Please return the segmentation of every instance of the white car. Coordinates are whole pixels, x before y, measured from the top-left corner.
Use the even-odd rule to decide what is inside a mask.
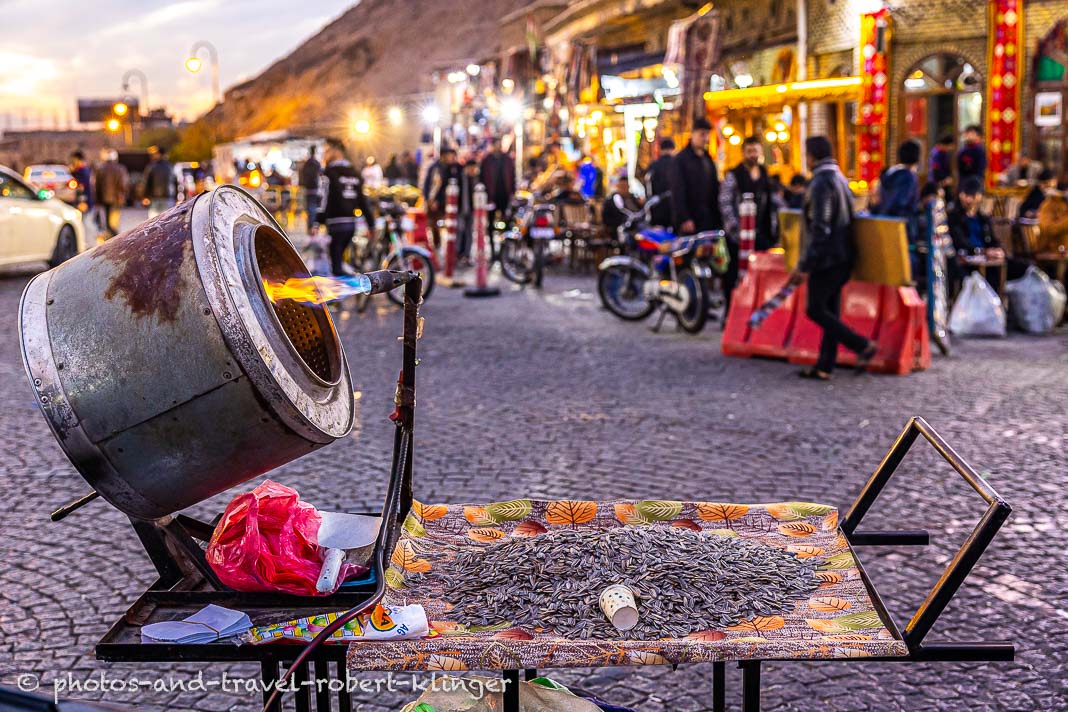
[[[51,191],[56,198],[73,205],[76,201],[78,184],[67,166],[59,164],[34,164],[26,167],[23,176],[25,181],[38,190],[43,189]]]
[[[21,180],[18,174],[0,165],[0,265],[46,262],[51,266],[55,266],[85,250],[84,228],[80,211],[55,198],[46,190],[35,190]]]

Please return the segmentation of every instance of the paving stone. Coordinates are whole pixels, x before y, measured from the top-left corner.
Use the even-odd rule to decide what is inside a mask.
[[[853,710],[1068,709],[1067,672],[1068,510],[1061,505],[1068,438],[1067,336],[957,342],[952,358],[935,357],[931,370],[907,377],[841,375],[833,384],[806,382],[783,362],[724,358],[714,324],[698,337],[619,321],[597,307],[592,277],[548,275],[544,294],[507,286],[498,299],[465,300],[458,291],[438,288],[428,301],[419,377],[415,492],[425,502],[489,501],[520,496],[585,498],[640,497],[755,502],[802,498],[847,507],[910,415],[922,415],[1014,505],[1014,526],[1002,532],[931,636],[932,640],[1010,640],[1018,643],[1017,662],[976,666],[774,662],[765,666],[764,710]],[[107,665],[92,658],[94,644],[154,578],[126,518],[100,501],[56,525],[48,521],[49,511],[88,490],[58,449],[33,403],[15,338],[17,302],[28,275],[0,277],[0,322],[10,337],[0,344],[0,470],[9,506],[0,512],[0,684],[11,685],[20,673],[55,671],[147,676],[258,675],[255,665]],[[399,311],[382,305],[337,321],[361,398],[356,434],[269,475],[298,489],[304,499],[324,509],[371,510],[381,505],[394,427],[388,422],[399,359]],[[933,543],[927,550],[859,551],[901,626],[981,515],[983,502],[944,462],[917,444],[865,524],[930,529]],[[710,701],[711,666],[550,672],[561,681],[645,710],[703,710]],[[257,697],[147,693],[135,700],[107,698],[148,710],[258,710]],[[415,694],[356,696],[357,710],[395,710]],[[232,492],[195,507],[191,513],[210,519],[224,507]],[[740,674],[728,665],[729,709],[740,709]]]

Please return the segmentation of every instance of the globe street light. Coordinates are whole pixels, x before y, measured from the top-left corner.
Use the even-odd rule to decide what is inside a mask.
[[[355,121],[354,126],[355,133],[364,137],[369,134],[371,130],[371,125],[369,120],[365,118],[362,118]]]
[[[112,109],[114,114],[118,117],[124,117],[129,111],[129,106],[123,101],[119,101],[113,105]]]
[[[130,80],[134,78],[138,79],[141,89],[141,100],[144,112],[147,115],[149,111],[149,93],[147,76],[141,71],[137,69],[131,69],[124,73],[122,80],[122,91],[126,94],[129,90],[129,86]]]
[[[404,116],[403,111],[399,106],[395,106],[388,108],[387,117],[390,123],[395,126],[398,126],[402,124]]]
[[[212,84],[213,98],[216,103],[221,102],[221,96],[219,88],[218,54],[215,47],[210,42],[204,41],[198,41],[193,46],[189,56],[184,63],[187,70],[192,73],[198,73],[203,66],[203,62],[198,56],[198,52],[203,49],[207,50],[212,70]]]

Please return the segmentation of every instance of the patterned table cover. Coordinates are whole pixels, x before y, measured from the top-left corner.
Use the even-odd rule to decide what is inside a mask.
[[[433,627],[431,636],[419,640],[351,643],[347,656],[349,670],[485,670],[671,664],[750,659],[835,659],[878,656],[907,656],[907,646],[890,631],[875,609],[853,554],[838,524],[838,512],[834,506],[804,502],[744,505],[727,503],[653,500],[596,502],[569,500],[546,501],[521,499],[480,505],[426,505],[414,502],[386,573],[386,605],[423,604]],[[783,615],[761,617],[721,630],[705,630],[682,637],[647,641],[593,639],[577,640],[559,637],[551,632],[507,624],[473,628],[452,618],[438,583],[424,582],[410,586],[405,577],[429,571],[453,554],[440,544],[476,549],[509,537],[535,537],[557,527],[597,530],[622,527],[684,527],[716,536],[742,537],[778,547],[815,563],[819,589]]]

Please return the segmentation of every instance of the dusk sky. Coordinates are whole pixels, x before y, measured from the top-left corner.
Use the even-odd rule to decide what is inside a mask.
[[[211,81],[208,66],[195,75],[184,70],[184,62],[196,40],[207,40],[217,47],[220,58],[220,82],[222,89],[258,74],[350,7],[357,0],[312,0],[308,3],[277,0],[183,0],[176,2],[152,2],[133,0],[62,0],[45,4],[37,0],[0,0],[0,15],[4,22],[3,40],[0,44],[0,129],[57,122],[63,126],[76,118],[76,98],[115,97],[120,93],[122,76],[127,70],[137,68],[147,75],[151,106],[164,106],[178,118],[193,119],[211,106]],[[140,94],[139,81],[131,82],[132,93]]]

